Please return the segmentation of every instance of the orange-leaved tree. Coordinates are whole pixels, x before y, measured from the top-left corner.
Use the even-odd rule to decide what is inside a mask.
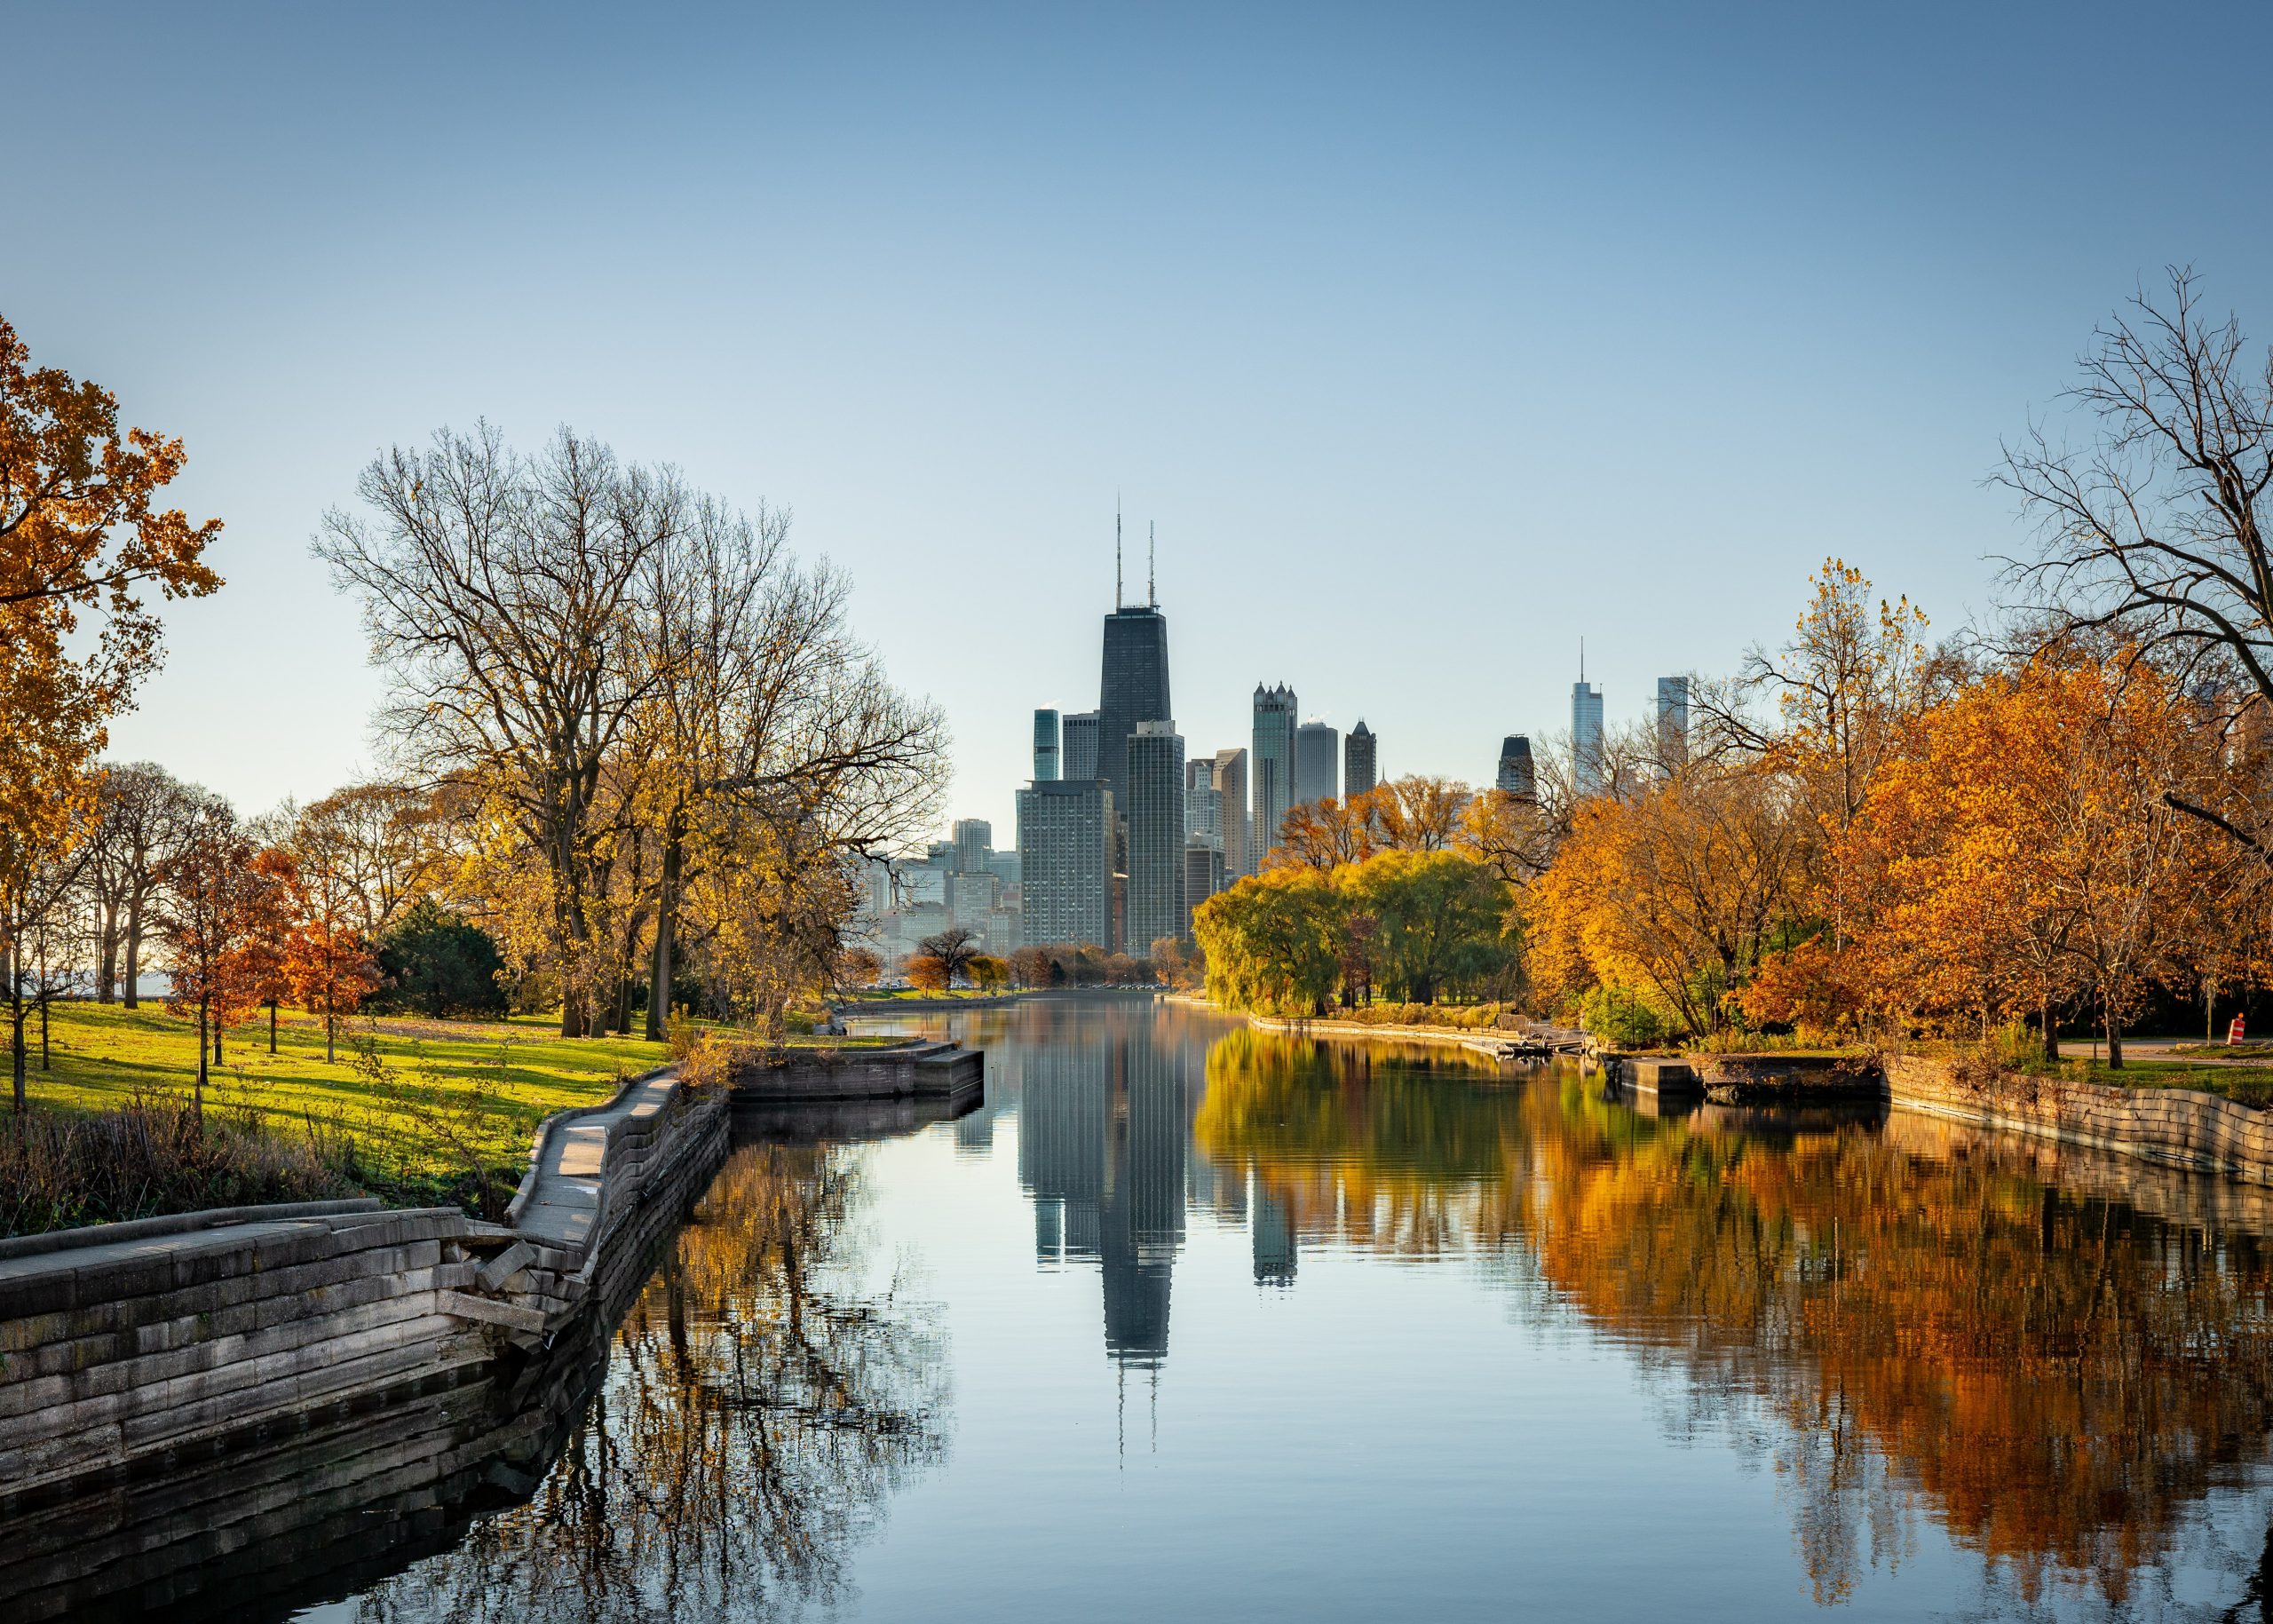
[[[159,931],[169,954],[170,1010],[197,1021],[198,1055],[194,1106],[201,1118],[212,1034],[251,1007],[237,954],[257,893],[265,888],[253,871],[254,848],[225,802],[208,800],[191,819],[178,845],[163,867]]]

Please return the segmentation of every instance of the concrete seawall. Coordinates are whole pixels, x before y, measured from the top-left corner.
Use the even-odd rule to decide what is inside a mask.
[[[692,1096],[669,1070],[629,1081],[606,1105],[560,1113],[543,1125],[507,1225],[483,1224],[454,1208],[387,1211],[368,1200],[246,1208],[53,1233],[0,1243],[0,1517],[19,1527],[43,1505],[178,1468],[185,1458],[217,1456],[485,1380],[537,1359],[644,1267],[650,1242],[674,1229],[725,1153],[729,1106],[723,1089]],[[0,1596],[12,1593],[6,1569],[20,1550],[0,1555]]]
[[[2217,1174],[2258,1184],[2273,1184],[2273,1114],[2201,1091],[2171,1089],[2126,1089],[2007,1073],[1974,1079],[1947,1060],[1893,1055],[1884,1061],[1888,1098],[1896,1108],[2115,1153],[2187,1171]]]

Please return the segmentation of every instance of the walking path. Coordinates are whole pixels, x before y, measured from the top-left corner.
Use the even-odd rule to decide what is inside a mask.
[[[667,1108],[677,1077],[676,1068],[666,1068],[630,1083],[608,1105],[549,1121],[532,1155],[533,1178],[517,1196],[511,1216],[524,1239],[571,1250],[583,1248],[593,1238],[601,1216],[604,1173],[608,1142],[622,1125],[654,1118]]]

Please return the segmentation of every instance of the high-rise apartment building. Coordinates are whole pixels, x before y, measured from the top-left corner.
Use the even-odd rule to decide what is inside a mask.
[[[1250,763],[1253,816],[1244,874],[1259,872],[1263,858],[1279,844],[1285,817],[1295,803],[1295,749],[1296,697],[1293,690],[1282,685],[1267,688],[1258,683],[1254,698],[1253,739]]]
[[[1035,782],[1018,793],[1022,938],[1028,944],[1085,943],[1109,950],[1112,947],[1112,863],[1114,814],[1110,788],[1096,779],[1071,779]]]
[[[1574,788],[1580,796],[1599,795],[1607,788],[1604,751],[1604,699],[1598,689],[1582,680],[1573,684],[1572,704],[1572,765]]]
[[[951,863],[954,872],[968,874],[986,872],[986,858],[992,848],[992,824],[984,820],[956,820],[951,826],[950,844],[952,848]]]
[[[1343,741],[1342,796],[1346,800],[1370,792],[1378,783],[1376,738],[1361,718]]]
[[[1317,718],[1303,724],[1296,731],[1294,801],[1297,805],[1337,797],[1339,788],[1340,736],[1336,729]]]
[[[1536,799],[1536,777],[1530,741],[1527,735],[1506,736],[1500,756],[1495,787],[1501,791],[1525,799]]]
[[[1034,714],[1034,781],[1055,781],[1060,778],[1060,713],[1053,709],[1037,709]]]
[[[1216,784],[1216,761],[1211,757],[1187,760],[1185,769],[1185,833],[1214,836],[1220,844],[1222,835],[1222,798]]]
[[[1184,744],[1170,720],[1139,720],[1129,739],[1128,878],[1125,929],[1126,952],[1144,957],[1156,939],[1183,937],[1187,923],[1181,905],[1184,840]]]
[[[1252,874],[1248,788],[1248,752],[1244,748],[1219,750],[1215,757],[1215,781],[1219,799],[1220,825],[1227,883]]]
[[[1191,915],[1203,901],[1224,889],[1226,883],[1224,857],[1219,839],[1210,835],[1196,832],[1186,836],[1183,852],[1184,870],[1182,906],[1184,922],[1180,934],[1187,940],[1192,936]]]
[[[1691,680],[1686,675],[1658,678],[1656,688],[1656,708],[1655,725],[1657,750],[1662,764],[1669,767],[1687,759]]]
[[[1154,604],[1140,606],[1118,608],[1105,618],[1099,709],[1097,776],[1106,779],[1113,789],[1116,808],[1131,807],[1128,743],[1138,723],[1171,719],[1166,617]]]
[[[1069,713],[1062,717],[1062,757],[1063,779],[1072,781],[1089,781],[1103,776],[1099,741],[1101,719],[1097,712]]]

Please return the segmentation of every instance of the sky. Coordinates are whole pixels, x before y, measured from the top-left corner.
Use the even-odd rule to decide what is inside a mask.
[[[1517,6],[90,7],[0,3],[10,91],[0,146],[0,306],[34,356],[112,389],[127,420],[186,440],[180,505],[224,520],[221,593],[169,612],[168,662],[113,741],[256,808],[320,795],[370,768],[383,676],[307,541],[376,453],[483,418],[532,448],[564,423],[741,504],[790,508],[796,546],[851,574],[855,623],[902,685],[940,704],[954,736],[949,815],[989,818],[1007,845],[1035,706],[1094,707],[1119,501],[1140,593],[1145,527],[1156,525],[1178,723],[1194,755],[1247,741],[1255,684],[1292,684],[1304,715],[1374,728],[1383,769],[1488,780],[1503,733],[1566,729],[1581,639],[1612,722],[1640,720],[1659,674],[1721,671],[1789,630],[1813,568],[1837,553],[1951,629],[1998,608],[1997,558],[2027,545],[2010,495],[1987,483],[2000,442],[2059,407],[2095,325],[2174,261],[2199,270],[2211,304],[2268,331],[2273,107],[2214,80],[2273,45],[2273,11],[2164,7]]]

